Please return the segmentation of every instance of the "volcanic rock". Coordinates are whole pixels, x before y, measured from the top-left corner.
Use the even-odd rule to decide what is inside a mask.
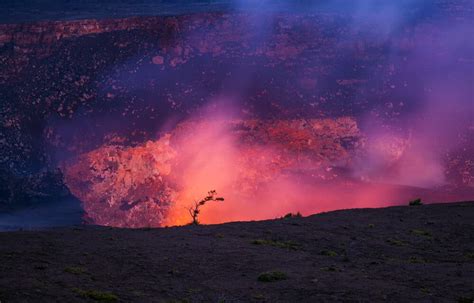
[[[65,167],[65,180],[74,195],[82,201],[87,216],[86,220],[91,223],[110,226],[131,227],[160,226],[173,199],[173,193],[170,189],[165,178],[171,173],[171,161],[175,158],[176,154],[169,144],[168,138],[163,138],[159,141],[153,142],[149,141],[142,146],[136,147],[106,146],[81,156],[76,164]]]
[[[160,56],[156,56],[152,58],[152,62],[155,64],[160,65],[164,64],[164,57]]]

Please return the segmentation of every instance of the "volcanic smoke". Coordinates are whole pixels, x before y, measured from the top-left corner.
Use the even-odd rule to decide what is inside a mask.
[[[472,31],[471,25],[443,19],[436,24],[422,23],[414,25],[409,22],[424,19],[410,9],[410,0],[387,6],[375,1],[362,1],[346,30],[327,37],[318,22],[299,17],[297,5],[293,19],[276,12],[235,14],[239,29],[232,29],[231,17],[225,16],[216,30],[179,30],[179,36],[163,49],[161,55],[149,58],[151,66],[133,73],[115,74],[116,83],[137,91],[147,91],[146,83],[175,83],[179,91],[177,79],[206,77],[213,83],[186,89],[186,94],[197,90],[207,96],[194,105],[196,99],[176,100],[168,93],[167,100],[172,109],[188,106],[185,114],[171,114],[148,128],[157,130],[157,136],[135,144],[121,144],[124,140],[107,132],[108,140],[94,149],[76,154],[62,165],[67,186],[83,203],[87,221],[96,224],[126,227],[180,225],[190,223],[188,208],[211,189],[225,197],[225,202],[206,205],[200,217],[203,223],[268,219],[299,211],[306,215],[335,209],[396,205],[420,197],[426,202],[458,200],[473,198],[473,149],[472,63],[473,43],[463,38]],[[238,50],[247,52],[236,60],[241,63],[215,71],[212,62],[227,52],[225,45],[229,46],[234,57],[236,43],[240,43]],[[335,52],[324,57],[312,54],[308,42],[325,36]],[[281,97],[282,88],[274,83],[278,77],[286,79],[283,83],[296,90],[291,99]],[[347,104],[328,104],[327,100],[345,97]],[[326,60],[334,60],[330,70],[317,68]],[[155,80],[149,80],[156,65],[163,71]],[[202,57],[199,61],[191,54],[195,47]],[[369,61],[370,51],[379,54],[377,60]],[[243,0],[236,8],[244,9],[249,3]],[[229,44],[213,45],[220,38]],[[348,97],[341,92],[342,87],[350,92]],[[258,56],[265,56],[265,61],[254,60]],[[104,94],[112,88],[103,85]],[[74,128],[74,120],[65,127]],[[198,69],[201,63],[209,69]]]
[[[244,119],[214,110],[204,110],[198,115],[180,123],[170,132],[164,134],[157,141],[150,141],[138,147],[105,146],[81,156],[75,164],[64,166],[66,182],[73,194],[83,201],[85,210],[90,221],[96,224],[127,227],[182,225],[190,222],[188,210],[192,203],[212,188],[226,197],[225,203],[214,203],[206,206],[199,219],[204,223],[218,223],[241,220],[255,220],[279,217],[286,213],[299,211],[304,214],[308,214],[342,208],[387,206],[402,203],[420,195],[427,199],[454,199],[454,195],[430,188],[403,186],[407,184],[416,186],[420,182],[442,179],[438,165],[434,168],[423,165],[432,159],[423,159],[423,153],[414,154],[410,147],[410,138],[401,138],[385,134],[372,141],[364,136],[353,118],[273,120]],[[384,171],[361,175],[360,163],[366,167],[376,166]]]

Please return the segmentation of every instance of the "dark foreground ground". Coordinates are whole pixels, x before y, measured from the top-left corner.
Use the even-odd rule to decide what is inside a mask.
[[[327,301],[370,302],[382,301],[405,302],[472,302],[474,295],[474,203],[461,203],[337,211],[304,218],[293,218],[268,221],[205,226],[156,229],[127,230],[108,228],[82,227],[42,231],[14,232],[0,233],[0,302],[83,302],[106,301],[131,302],[323,302]]]

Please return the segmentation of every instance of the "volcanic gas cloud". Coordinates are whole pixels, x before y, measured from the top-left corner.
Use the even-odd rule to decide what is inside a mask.
[[[133,227],[177,225],[191,222],[187,208],[211,190],[216,190],[226,201],[206,204],[199,220],[204,223],[275,218],[290,212],[311,213],[342,208],[384,206],[403,203],[418,197],[431,202],[474,198],[474,134],[472,95],[473,42],[465,40],[472,31],[472,21],[436,2],[428,15],[424,7],[427,3],[403,1],[398,4],[383,5],[378,1],[361,1],[356,11],[337,15],[304,12],[218,14],[165,19],[158,24],[166,30],[157,48],[150,42],[143,43],[144,53],[112,65],[97,88],[105,99],[102,114],[89,119],[86,110],[79,116],[52,126],[47,134],[50,141],[63,129],[63,138],[80,138],[64,146],[74,151],[74,157],[61,161],[67,187],[83,202],[87,222],[103,225]],[[92,135],[103,134],[100,143],[83,149],[75,147],[90,139],[86,133],[68,131],[95,120]],[[146,23],[151,30],[142,36],[146,41],[155,41],[155,28]],[[126,50],[129,44],[123,40],[118,45]],[[143,134],[140,140],[128,140],[138,134]]]
[[[417,195],[440,198],[443,194],[438,193],[434,195],[432,190],[366,182],[360,178],[357,165],[376,154],[387,175],[396,174],[405,167],[404,160],[405,155],[413,156],[408,152],[409,140],[395,137],[385,138],[372,143],[364,136],[353,118],[272,120],[241,119],[206,113],[207,119],[190,119],[180,123],[171,131],[152,141],[133,147],[110,144],[80,156],[76,161],[64,167],[65,180],[72,193],[82,200],[88,221],[95,224],[125,227],[137,227],[179,225],[189,223],[188,208],[212,188],[226,197],[226,202],[208,204],[200,218],[204,223],[218,223],[236,220],[248,220],[278,217],[285,213],[299,211],[307,214],[332,209],[362,206],[381,206],[399,203]]]

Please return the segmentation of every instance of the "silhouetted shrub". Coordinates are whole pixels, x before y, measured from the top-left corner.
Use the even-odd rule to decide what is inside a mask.
[[[297,218],[301,218],[302,216],[303,215],[299,212],[295,213],[297,214],[291,213],[287,213],[284,217],[283,215],[282,219]]]
[[[423,204],[420,198],[413,200],[409,202],[409,206],[419,206],[423,205]]]

